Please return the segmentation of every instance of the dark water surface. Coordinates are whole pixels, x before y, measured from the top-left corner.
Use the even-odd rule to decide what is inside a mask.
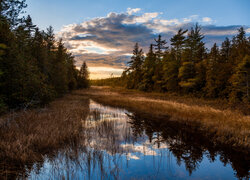
[[[68,147],[54,155],[46,157],[44,162],[35,164],[25,172],[28,179],[249,179],[249,163],[244,155],[230,151],[215,148],[201,137],[203,136],[194,132],[189,132],[182,127],[168,121],[158,120],[131,113],[123,109],[107,107],[90,100],[90,111],[87,120],[82,120],[83,130],[78,141],[74,142]]]

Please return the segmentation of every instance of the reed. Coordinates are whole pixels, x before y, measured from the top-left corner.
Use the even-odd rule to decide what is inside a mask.
[[[82,122],[87,116],[89,109],[89,99],[82,97],[77,97],[70,95],[68,95],[63,98],[57,100],[50,104],[48,107],[40,109],[36,109],[10,113],[0,118],[0,155],[1,163],[12,164],[20,164],[38,162],[43,160],[43,155],[50,153],[64,147],[67,144],[75,138],[77,138],[81,130]]]
[[[188,99],[188,103],[180,102],[172,100],[167,100],[163,98],[154,98],[152,94],[148,94],[148,96],[144,94],[140,95],[137,91],[115,90],[107,87],[103,88],[98,87],[94,87],[90,90],[85,91],[76,91],[75,93],[89,96],[98,102],[108,105],[127,109],[133,112],[135,112],[147,114],[153,117],[157,117],[163,120],[168,118],[163,117],[170,116],[170,121],[177,121],[186,124],[195,126],[206,135],[212,138],[213,143],[227,145],[233,148],[240,150],[249,152],[250,146],[250,116],[245,115],[238,111],[234,111],[229,109],[215,108],[206,104],[191,102]]]

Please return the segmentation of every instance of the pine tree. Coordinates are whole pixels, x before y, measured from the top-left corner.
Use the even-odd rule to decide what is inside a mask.
[[[2,108],[2,104],[6,104],[10,108],[34,106],[35,105],[43,105],[49,102],[57,95],[62,95],[66,92],[75,88],[76,86],[77,71],[74,65],[74,57],[68,53],[61,40],[59,41],[57,47],[52,27],[49,27],[47,33],[42,32],[34,25],[30,16],[24,18],[20,18],[20,14],[25,6],[25,1],[11,0],[4,0],[0,2],[0,108]]]
[[[86,62],[83,62],[83,63],[80,70],[78,74],[78,88],[88,88],[89,86],[89,73],[88,68]]]
[[[178,57],[176,57],[176,51],[172,48],[171,47],[171,51],[165,54],[164,58],[163,59],[163,85],[162,89],[165,91],[170,91],[175,92],[179,91],[179,87],[178,82],[179,84],[178,76],[180,64],[180,61],[178,61]]]
[[[179,70],[181,63],[182,56],[183,50],[185,43],[186,40],[184,39],[187,38],[183,35],[188,31],[180,29],[177,33],[176,35],[175,35],[170,39],[172,47],[170,53],[166,53],[163,59],[163,72],[164,70],[163,78],[164,76],[163,81],[164,81],[163,86],[164,90],[171,91],[178,91],[179,89],[179,87],[178,82],[179,84],[178,76]]]
[[[155,48],[155,52],[157,60],[160,61],[161,57],[162,58],[164,54],[164,51],[169,47],[166,47],[167,42],[165,41],[167,40],[162,40],[161,35],[160,36],[159,34],[158,39],[154,39],[156,44],[153,44],[153,45]]]
[[[205,76],[204,76],[198,72],[204,72],[203,59],[205,59],[206,54],[205,45],[202,41],[204,37],[201,33],[201,28],[197,23],[195,27],[196,28],[191,28],[191,30],[185,42],[185,49],[183,53],[182,64],[179,70],[179,74],[178,77],[179,77],[181,81],[180,81],[179,85],[187,91],[195,91],[193,90],[199,91],[202,89],[205,84]]]
[[[45,35],[45,40],[47,44],[47,46],[48,52],[52,52],[55,51],[55,38],[54,31],[51,25],[48,29],[47,27],[47,31]]]
[[[205,86],[206,92],[206,96],[215,98],[216,97],[217,97],[219,92],[221,91],[220,86],[221,85],[219,81],[218,80],[219,72],[221,71],[220,62],[219,63],[220,57],[220,53],[218,48],[216,44],[216,42],[213,47],[211,49],[208,60],[207,65],[206,83],[206,88]]]
[[[249,96],[250,90],[249,84],[250,82],[250,56],[248,55],[246,55],[243,59],[241,63],[239,63],[234,74],[231,78],[230,81],[232,85],[231,87],[232,89],[230,96],[230,101],[233,102],[242,101],[249,102],[250,100],[250,94]]]
[[[181,62],[181,58],[183,50],[185,43],[186,40],[185,39],[186,37],[184,35],[188,30],[179,29],[177,34],[175,35],[170,39],[173,53],[175,53],[175,57],[176,61]]]
[[[62,42],[62,40],[61,39],[58,43],[57,49],[55,53],[55,56],[52,62],[52,73],[51,71],[52,77],[51,75],[53,85],[58,95],[59,96],[60,96],[66,92],[68,91],[67,71],[66,64],[66,50]]]
[[[27,0],[1,0],[0,3],[0,18],[1,22],[3,19],[4,21],[7,20],[9,25],[13,27],[14,26],[21,22],[22,18],[20,18],[20,14],[23,13],[23,9],[27,7],[26,3],[24,2]]]
[[[155,70],[155,66],[156,56],[153,49],[153,45],[151,43],[149,50],[149,51],[146,56],[145,60],[142,67],[142,73],[143,75],[142,82],[139,89],[145,91],[151,91],[153,90],[154,82],[152,78],[154,74]]]
[[[161,35],[160,36],[159,34],[158,39],[154,39],[154,40],[156,44],[153,44],[153,45],[155,48],[155,53],[156,57],[155,66],[154,74],[153,78],[152,78],[154,82],[154,87],[152,88],[156,91],[162,91],[163,81],[163,63],[162,58],[163,60],[164,55],[168,48],[166,45],[167,44],[166,40],[162,40]]]
[[[130,61],[128,62],[128,66],[129,66],[127,70],[129,78],[129,80],[127,86],[129,88],[133,88],[137,89],[141,80],[142,76],[142,66],[144,59],[144,57],[142,49],[140,49],[138,43],[136,43],[133,52],[133,56],[132,56]]]
[[[221,55],[224,62],[228,62],[230,57],[231,47],[231,42],[227,37],[222,43],[221,49],[220,53],[221,51]]]
[[[5,51],[7,47],[5,44],[0,44],[0,64],[2,63],[1,61],[3,60],[2,57],[5,53]],[[2,94],[0,94],[0,114],[4,111],[5,107],[6,107],[4,103],[4,98]],[[3,73],[3,69],[1,69],[2,67],[0,66],[0,81],[2,78],[4,74]],[[1,80],[0,82],[0,88],[3,88],[1,82],[2,84]]]
[[[222,43],[220,53],[220,69],[219,76],[217,76],[217,79],[219,79],[221,88],[220,92],[218,94],[219,97],[224,98],[228,98],[230,91],[230,84],[229,80],[232,75],[234,68],[234,64],[232,60],[232,47],[231,42],[227,37]]]

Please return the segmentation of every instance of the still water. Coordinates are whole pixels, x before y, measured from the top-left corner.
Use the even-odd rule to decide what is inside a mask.
[[[105,106],[90,100],[90,111],[87,119],[82,119],[82,133],[79,137],[79,141],[73,143],[66,148],[59,151],[56,155],[46,157],[44,162],[38,164],[34,164],[27,174],[27,179],[128,179],[242,179],[249,179],[249,164],[244,156],[233,152],[214,148],[202,138],[202,136],[193,132],[187,132],[184,127],[180,127],[175,124],[168,121],[158,120],[129,112],[127,110]]]

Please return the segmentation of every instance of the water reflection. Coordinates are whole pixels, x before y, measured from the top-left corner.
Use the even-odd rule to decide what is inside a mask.
[[[172,122],[166,119],[161,121],[147,115],[131,113],[123,109],[113,108],[101,105],[91,100],[89,105],[90,109],[88,117],[82,121],[82,129],[79,139],[74,140],[66,147],[58,151],[56,154],[44,156],[43,162],[33,164],[31,168],[26,168],[26,174],[29,179],[188,179],[249,179],[249,159],[244,155],[225,149],[212,146],[206,138],[201,134],[197,133],[195,129]]]

